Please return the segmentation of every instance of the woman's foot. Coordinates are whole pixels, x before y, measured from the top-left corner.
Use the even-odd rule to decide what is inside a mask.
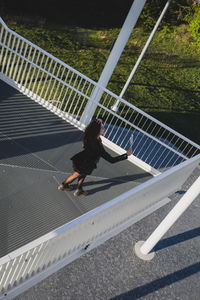
[[[76,189],[75,193],[74,191],[74,196],[81,196],[79,195],[87,196],[88,194],[88,192],[83,190],[84,189]]]
[[[72,191],[73,189],[73,187],[68,185],[69,184],[66,184],[62,183],[59,187],[58,185],[58,190],[65,191]]]

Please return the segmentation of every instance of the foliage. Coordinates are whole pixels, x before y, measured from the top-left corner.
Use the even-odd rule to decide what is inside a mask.
[[[163,26],[170,26],[179,25],[183,23],[184,23],[185,19],[184,18],[188,11],[188,8],[192,6],[195,2],[195,0],[172,0],[160,26],[161,30]],[[152,30],[167,1],[165,0],[148,0],[145,5],[141,15],[141,20],[140,25],[142,25],[145,30]]]
[[[194,40],[192,43],[193,45],[197,47],[199,52],[200,52],[200,4],[193,6],[189,11],[185,18],[189,25],[189,31],[190,31],[192,36]]]

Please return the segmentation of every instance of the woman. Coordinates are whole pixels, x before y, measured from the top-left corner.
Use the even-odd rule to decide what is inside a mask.
[[[130,148],[125,154],[114,157],[107,153],[104,148],[100,136],[105,133],[103,122],[101,119],[95,119],[86,127],[83,140],[84,150],[75,155],[71,158],[73,165],[74,173],[67,178],[58,188],[59,190],[66,191],[71,191],[73,188],[68,184],[73,182],[78,177],[78,185],[76,191],[74,192],[74,196],[82,195],[87,196],[89,192],[83,191],[82,186],[83,182],[87,175],[90,175],[95,168],[97,168],[97,164],[101,156],[110,163],[115,163],[127,159],[128,156],[132,154],[132,149]]]

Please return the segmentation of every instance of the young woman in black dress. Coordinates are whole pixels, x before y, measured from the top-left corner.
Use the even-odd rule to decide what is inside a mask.
[[[91,174],[94,169],[97,168],[97,164],[100,158],[102,157],[110,163],[115,163],[127,159],[128,156],[132,154],[132,149],[130,148],[125,154],[113,157],[104,149],[100,136],[105,133],[103,122],[101,119],[94,119],[86,128],[84,133],[83,142],[84,150],[78,153],[71,158],[73,166],[74,173],[67,178],[58,188],[59,190],[66,191],[71,191],[73,188],[69,184],[73,182],[76,179],[78,179],[78,185],[76,190],[73,195],[75,196],[83,195],[87,197],[88,193],[82,189],[82,185],[86,176]]]

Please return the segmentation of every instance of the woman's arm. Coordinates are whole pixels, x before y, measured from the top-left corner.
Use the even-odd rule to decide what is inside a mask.
[[[127,153],[114,157],[112,157],[104,148],[102,144],[101,147],[101,157],[105,159],[107,161],[111,163],[114,163],[127,159],[127,158],[132,152],[133,151],[129,149],[127,152]]]

